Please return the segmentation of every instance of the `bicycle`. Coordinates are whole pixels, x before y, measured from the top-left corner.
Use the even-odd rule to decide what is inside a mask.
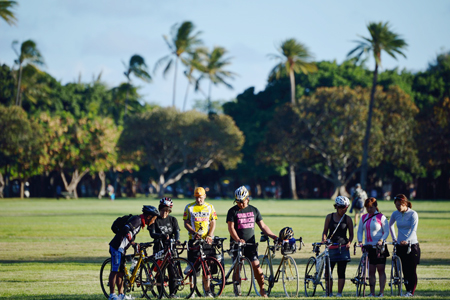
[[[124,283],[124,294],[132,296],[134,298],[144,296],[148,299],[154,298],[161,299],[162,295],[160,287],[162,280],[162,275],[161,270],[155,260],[147,255],[147,248],[153,245],[153,243],[141,243],[139,252],[124,257],[125,260],[124,275],[123,279]],[[100,270],[100,284],[104,295],[108,298],[110,293],[109,288],[109,278],[112,266],[111,262],[111,258],[107,258],[103,263]],[[142,294],[134,289],[141,287]]]
[[[157,261],[157,263],[160,267],[162,275],[162,282],[161,286],[162,294],[167,298],[190,298],[195,291],[196,283],[196,272],[191,262],[184,258],[178,257],[186,248],[186,242],[179,244],[173,239],[165,241],[159,241],[164,248],[153,256]]]
[[[321,242],[312,244],[315,256],[310,257],[306,265],[304,282],[305,296],[307,297],[314,296],[316,291],[317,285],[320,285],[325,292],[326,290],[326,296],[330,296],[330,288],[332,280],[332,276],[330,259],[329,252],[329,247],[333,245],[337,245],[341,248],[341,244],[328,242],[323,243]],[[324,277],[326,288],[323,287],[322,281],[322,274]],[[320,248],[323,244],[325,247],[324,251],[320,254]],[[328,277],[326,276],[328,273]]]
[[[253,269],[250,260],[246,257],[243,256],[242,251],[244,247],[252,245],[253,244],[247,243],[245,244],[233,242],[230,245],[230,249],[225,251],[233,258],[232,263],[228,271],[225,276],[225,285],[233,285],[233,292],[235,296],[249,296],[251,292],[254,282]],[[223,260],[223,242],[227,238],[220,238],[216,237],[214,240],[214,245],[218,247]]]
[[[403,294],[402,295],[403,284],[406,284],[404,279],[402,275],[402,265],[400,257],[398,257],[397,252],[397,247],[401,244],[394,242],[389,244],[393,245],[393,251],[391,265],[390,279],[389,284],[391,291],[391,296],[402,296]],[[411,242],[408,242],[408,248],[407,253],[408,255],[411,251]]]
[[[354,255],[356,255],[356,248],[359,247],[362,249],[362,253],[363,253],[358,266],[355,277],[351,279],[351,282],[355,284],[356,286],[356,297],[363,296],[364,298],[365,294],[365,290],[368,285],[369,280],[368,276],[369,270],[368,271],[369,266],[368,249],[374,247],[371,245],[358,245],[355,241],[354,246]]]
[[[221,295],[223,291],[225,285],[224,274],[224,270],[222,265],[216,258],[211,256],[207,256],[204,252],[203,248],[206,242],[205,240],[195,240],[193,246],[188,250],[199,250],[199,255],[193,265],[196,270],[201,269],[202,279],[203,295],[217,297]],[[198,296],[203,296],[197,288],[196,287],[196,292]]]
[[[296,242],[300,243],[299,249],[300,251],[303,244],[301,236],[299,239],[293,239],[295,243],[285,243],[282,245],[274,241],[274,245],[270,246],[270,241],[268,236],[261,232],[261,242],[267,242],[267,246],[265,254],[259,257],[261,267],[263,271],[265,285],[267,286],[266,294],[269,296],[275,283],[279,282],[280,274],[282,280],[284,292],[286,297],[298,297],[299,282],[298,269],[295,260],[287,254],[292,254],[297,251]],[[282,257],[280,263],[276,272],[274,274],[272,259],[275,257],[276,251],[281,250]],[[260,295],[256,289],[255,285],[255,291],[257,295]]]

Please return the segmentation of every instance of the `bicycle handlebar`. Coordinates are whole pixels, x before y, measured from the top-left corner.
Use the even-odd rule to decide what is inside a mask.
[[[401,243],[397,242],[391,242],[389,243],[385,243],[388,245],[393,245],[395,247],[400,246],[404,246]],[[411,241],[408,241],[407,244],[408,245],[407,254],[410,254],[411,250]]]

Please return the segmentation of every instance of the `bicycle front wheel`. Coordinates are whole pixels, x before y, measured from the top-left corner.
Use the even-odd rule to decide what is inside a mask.
[[[402,272],[402,266],[400,257],[396,257],[392,259],[391,270],[390,282],[389,283],[391,291],[391,296],[401,296],[402,294],[403,281]]]
[[[161,299],[163,294],[161,286],[163,283],[163,279],[161,270],[158,264],[152,258],[147,258],[146,263],[142,265],[140,272],[139,279],[144,296],[148,299]]]
[[[304,281],[304,286],[305,296],[307,297],[311,297],[315,295],[316,287],[317,286],[316,279],[317,274],[316,271],[316,260],[314,257],[310,257],[306,265]]]
[[[212,294],[212,296],[217,297],[221,295],[223,291],[225,285],[224,272],[223,268],[219,261],[215,258],[211,257],[206,257],[204,260],[201,272],[202,272],[202,283],[203,287],[204,295],[208,296]]]
[[[183,258],[177,257],[179,258],[173,258],[172,262],[168,262],[162,267],[163,285],[162,284],[164,296],[167,298],[190,298],[194,292],[196,287],[196,281],[197,277],[196,272],[191,262]]]
[[[271,292],[272,288],[274,284],[273,268],[269,259],[268,256],[260,256],[260,260],[259,258],[261,268],[263,272],[264,280],[264,285],[266,289],[266,293],[268,297],[269,296]],[[256,287],[255,285],[255,289],[256,291]],[[258,290],[258,294],[259,296],[259,292]]]
[[[100,284],[103,292],[106,298],[108,298],[110,293],[109,286],[109,277],[111,270],[111,258],[107,258],[103,263],[100,270]]]
[[[352,279],[352,282],[355,284],[356,288],[356,297],[362,296],[362,288],[364,284],[364,277],[363,270],[364,268],[363,259],[361,259],[356,272],[355,278]]]
[[[286,297],[297,297],[298,295],[299,283],[299,279],[297,266],[295,260],[290,256],[285,256],[283,262],[282,269],[282,281],[284,290]]]
[[[325,262],[324,265],[324,269],[323,273],[325,276],[326,294],[327,297],[331,295],[332,291],[332,288],[331,290],[333,280],[332,275],[330,258],[328,256],[324,258]],[[327,275],[328,273],[328,277]]]
[[[251,263],[249,259],[245,257],[241,257],[240,262],[235,264],[233,278],[234,282],[233,287],[235,296],[242,296],[247,297],[250,293],[252,288],[253,282],[253,269]]]

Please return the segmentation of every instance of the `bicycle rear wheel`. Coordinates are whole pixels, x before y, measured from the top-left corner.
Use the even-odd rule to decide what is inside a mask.
[[[163,278],[163,292],[165,297],[170,298],[187,298],[191,297],[195,290],[196,286],[196,272],[192,264],[187,260],[183,258],[177,257],[179,258],[173,258],[173,263],[169,262],[164,265],[161,271]]]
[[[295,260],[290,256],[285,256],[282,267],[281,272],[282,270],[282,281],[284,290],[286,297],[297,297],[298,295],[299,283],[299,279],[297,266]]]
[[[223,268],[219,261],[215,258],[211,257],[206,257],[201,270],[202,274],[202,284],[205,297],[208,296],[208,291],[213,295],[211,296],[217,297],[221,295],[223,291],[225,285],[224,272]]]
[[[106,298],[108,298],[110,293],[109,286],[109,277],[111,270],[111,258],[107,258],[103,263],[100,270],[100,284],[103,292]]]
[[[331,288],[331,284],[333,281],[332,275],[330,258],[328,256],[324,258],[325,261],[324,266],[324,270],[322,274],[324,274],[325,278],[325,285],[326,295],[327,297],[331,295],[332,291]],[[328,278],[326,275],[328,272]]]
[[[391,270],[390,282],[389,283],[391,291],[391,296],[401,296],[402,294],[403,283],[402,270],[402,266],[401,261],[399,257],[396,257],[392,259]]]
[[[358,297],[361,296],[363,281],[363,263],[362,259],[361,259],[357,269],[356,275],[355,276],[351,281],[355,284],[356,288],[356,295],[354,296]]]
[[[251,263],[249,259],[245,257],[241,257],[240,262],[235,265],[232,278],[234,283],[233,288],[235,296],[242,296],[247,297],[250,293],[252,288],[253,282],[253,276],[254,278],[253,269]]]
[[[139,279],[144,296],[148,299],[161,299],[163,292],[161,288],[160,288],[163,281],[162,273],[160,268],[158,264],[152,258],[147,258],[146,263],[142,265],[140,272]]]
[[[311,297],[315,295],[316,288],[317,284],[315,278],[317,276],[316,269],[316,260],[314,257],[310,257],[306,265],[304,281],[304,286],[305,296],[307,297]]]
[[[266,288],[266,292],[267,296],[269,296],[271,292],[272,288],[274,284],[274,280],[273,269],[269,259],[267,256],[262,256],[262,254],[259,258],[261,268],[263,272],[264,278],[264,285]],[[255,289],[256,291],[256,287],[255,285]],[[259,290],[258,293],[259,295]]]
[[[358,269],[360,270],[359,282],[357,285],[357,297],[365,297],[365,290],[367,285],[368,279],[368,273],[367,275],[368,269],[368,263],[366,260],[369,258],[363,256],[361,259]]]

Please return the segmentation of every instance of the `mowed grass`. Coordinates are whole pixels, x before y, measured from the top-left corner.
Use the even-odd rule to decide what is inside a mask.
[[[113,201],[93,199],[71,200],[39,199],[24,200],[14,199],[0,200],[0,299],[105,299],[99,286],[99,271],[101,263],[108,255],[108,244],[113,235],[110,229],[111,224],[116,217],[126,214],[139,214],[143,204],[158,206],[157,198],[139,198]],[[413,208],[418,211],[420,220],[418,234],[422,252],[421,264],[418,269],[419,282],[415,298],[449,298],[450,284],[450,202],[440,201],[413,201]],[[302,236],[306,246],[294,255],[300,275],[300,297],[303,297],[303,279],[306,261],[313,253],[311,243],[320,241],[325,216],[333,210],[333,200],[254,200],[250,202],[260,210],[266,224],[276,233],[287,225],[294,229],[296,238]],[[219,217],[215,235],[229,238],[226,223],[226,213],[233,204],[233,200],[206,200],[214,205]],[[347,298],[354,294],[354,286],[349,280],[354,274],[361,253],[356,253],[347,269],[347,279],[343,294]],[[181,239],[185,241],[188,237],[183,225],[182,217],[184,208],[191,200],[177,199],[172,214],[178,219],[181,229]],[[382,213],[389,217],[395,208],[393,202],[380,201],[379,207]],[[270,296],[282,298],[282,283],[278,282]],[[145,242],[150,240],[149,233],[145,230],[138,235],[137,242]],[[264,253],[266,245],[262,244],[259,249],[260,254]],[[277,253],[276,263],[282,255]],[[388,258],[387,273],[391,265]],[[260,235],[258,229],[256,236],[259,241]],[[228,257],[226,267],[230,266]],[[318,295],[323,296],[323,292],[319,291]],[[389,294],[387,285],[386,294]]]

